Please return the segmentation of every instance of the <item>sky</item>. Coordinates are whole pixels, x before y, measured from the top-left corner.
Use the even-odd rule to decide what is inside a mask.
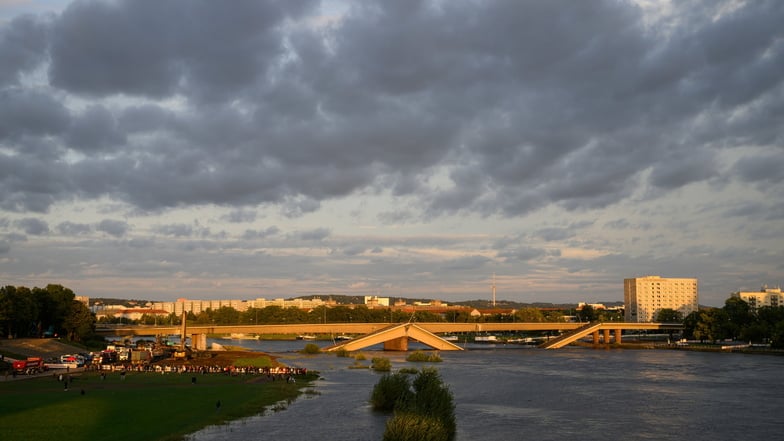
[[[498,300],[553,303],[623,301],[623,279],[648,275],[698,278],[701,305],[722,306],[732,292],[782,284],[784,277],[784,1],[527,1],[523,0],[359,1],[64,1],[0,0],[0,285],[28,286],[65,285],[78,295],[171,301],[177,299],[246,299],[338,294],[440,299],[444,302],[491,298],[493,282]]]

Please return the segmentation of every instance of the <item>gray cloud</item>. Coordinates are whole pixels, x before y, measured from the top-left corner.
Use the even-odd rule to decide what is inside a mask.
[[[311,230],[305,231],[301,231],[298,235],[301,240],[308,241],[313,241],[317,242],[321,241],[325,239],[331,235],[331,231],[327,228],[317,228]]]
[[[0,209],[8,213],[9,224],[31,234],[46,234],[48,226],[28,222],[63,208],[95,204],[111,207],[89,224],[59,218],[50,221],[61,235],[84,238],[98,231],[116,243],[131,230],[127,222],[112,219],[135,215],[159,237],[123,239],[123,247],[145,250],[174,238],[176,250],[221,249],[224,239],[262,240],[288,246],[323,246],[337,251],[332,259],[368,252],[386,268],[424,274],[489,263],[476,257],[390,264],[385,253],[413,247],[460,247],[447,239],[429,236],[386,242],[378,238],[345,240],[341,230],[316,218],[333,215],[331,203],[382,196],[388,207],[371,201],[347,208],[354,221],[374,220],[388,227],[436,226],[443,219],[502,220],[525,231],[504,230],[481,246],[498,251],[498,264],[557,260],[564,270],[582,272],[587,262],[562,258],[553,250],[579,241],[616,250],[620,242],[642,247],[678,220],[681,228],[669,235],[707,234],[704,217],[722,212],[760,233],[742,237],[775,237],[782,199],[784,129],[784,3],[773,1],[674,2],[671,13],[653,18],[634,2],[609,0],[570,3],[510,0],[423,2],[348,2],[345,14],[329,22],[319,1],[234,1],[230,7],[208,0],[73,2],[58,14],[18,17],[0,25]],[[223,211],[207,222],[251,223],[261,216],[292,224],[288,236],[273,227],[236,232],[237,225],[188,225],[177,219],[146,222],[145,217],[207,207]],[[658,256],[646,255],[612,264],[620,271],[635,263],[671,268]],[[695,210],[680,214],[668,197],[694,197],[689,191],[706,188],[700,199],[679,204]],[[591,237],[593,224],[570,219],[596,219],[601,230],[624,238]],[[293,226],[303,218],[324,228]],[[566,219],[533,220],[556,213]]]
[[[24,15],[14,19],[5,27],[0,29],[0,87],[18,83],[22,73],[32,70],[44,62],[46,50],[48,43],[48,26],[46,18],[40,18],[30,15]]]
[[[241,209],[237,209],[232,211],[227,215],[221,218],[231,223],[239,223],[252,222],[256,220],[257,215],[256,211],[252,210]]]
[[[323,200],[340,197],[386,182],[395,194],[418,197],[429,217],[462,211],[518,216],[555,203],[569,210],[602,208],[630,197],[639,174],[650,168],[653,186],[668,191],[717,176],[717,147],[730,148],[750,142],[755,133],[767,133],[764,146],[782,140],[776,119],[757,120],[754,130],[743,116],[726,125],[726,116],[743,106],[745,116],[784,107],[764,92],[780,90],[784,50],[777,44],[783,33],[775,24],[784,14],[775,2],[747,2],[715,21],[669,22],[667,38],[644,26],[640,9],[612,1],[584,5],[512,1],[450,2],[439,7],[356,4],[338,24],[324,28],[282,26],[286,20],[313,16],[316,2],[238,3],[228,9],[210,2],[120,3],[76,2],[51,20],[18,19],[5,28],[3,46],[23,55],[8,55],[7,77],[26,73],[43,62],[45,47],[51,47],[49,74],[52,88],[87,97],[183,98],[184,111],[155,105],[92,105],[77,113],[66,109],[60,97],[18,87],[2,90],[0,137],[12,140],[11,148],[21,151],[31,137],[56,137],[57,151],[42,164],[50,166],[67,152],[103,152],[101,156],[78,159],[63,171],[64,190],[32,192],[20,172],[9,172],[0,207],[41,211],[74,192],[86,198],[115,197],[147,210],[195,204],[280,204],[283,214],[293,218],[318,211]],[[447,165],[453,185],[447,189],[426,184],[422,179],[435,165]],[[37,37],[21,48],[15,41],[28,34]],[[711,11],[692,12],[682,4],[683,14],[694,18]],[[207,112],[197,106],[205,100],[212,104]],[[180,20],[185,7],[189,20]]]
[[[271,226],[263,230],[246,230],[242,237],[244,240],[261,239],[276,235],[280,233],[280,229],[275,226]]]
[[[115,237],[121,237],[125,235],[130,228],[128,224],[124,221],[108,219],[104,219],[97,224],[96,227],[97,230],[105,233]]]
[[[167,236],[180,237],[191,237],[194,233],[192,225],[182,224],[169,224],[167,225],[160,225],[155,227],[154,231]],[[127,228],[127,224],[125,227]]]
[[[16,226],[21,229],[27,234],[37,236],[48,234],[49,230],[47,222],[37,218],[24,218],[15,222]]]
[[[64,221],[57,225],[57,230],[62,234],[69,236],[76,236],[89,233],[92,231],[92,227],[88,224],[69,222],[71,221]]]

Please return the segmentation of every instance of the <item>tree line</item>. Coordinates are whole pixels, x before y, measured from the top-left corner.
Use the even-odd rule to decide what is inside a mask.
[[[60,337],[73,341],[82,342],[93,337],[95,330],[96,317],[84,303],[76,300],[73,291],[60,285],[49,284],[44,288],[35,287],[33,288],[8,286],[0,287],[0,337],[7,338],[40,337]]]
[[[721,308],[700,309],[686,316],[682,321],[684,325],[684,338],[699,340],[705,342],[715,342],[723,340],[734,340],[754,343],[769,344],[773,348],[784,349],[784,306],[764,306],[754,310],[748,303],[737,297],[731,297],[725,301],[725,305]]]
[[[243,311],[227,306],[216,309],[208,309],[198,313],[187,312],[187,323],[206,325],[298,324],[327,323],[380,323],[431,322],[470,323],[481,322],[553,322],[564,321],[564,311],[542,311],[536,308],[521,308],[511,315],[498,313],[472,317],[470,308],[451,309],[443,313],[419,310],[414,313],[390,308],[369,308],[364,305],[342,305],[330,307],[320,306],[306,311],[296,307],[284,307],[272,305],[262,308],[249,308]],[[173,313],[163,317],[156,314],[144,314],[138,319],[130,320],[121,316],[102,316],[97,323],[104,324],[180,325],[182,317]],[[617,316],[600,311],[586,316],[582,321],[599,318],[608,321],[618,321]]]

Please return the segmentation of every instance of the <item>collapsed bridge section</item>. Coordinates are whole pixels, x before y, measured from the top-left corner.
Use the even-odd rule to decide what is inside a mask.
[[[334,351],[341,350],[354,351],[363,349],[367,347],[383,343],[384,345],[384,350],[397,351],[408,351],[408,340],[414,340],[426,345],[434,349],[446,351],[459,350],[463,350],[463,348],[438,336],[435,334],[413,323],[404,323],[386,327],[374,332],[352,340],[324,348],[325,351]]]

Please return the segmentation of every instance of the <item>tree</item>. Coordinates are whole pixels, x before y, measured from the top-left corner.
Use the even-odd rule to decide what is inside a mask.
[[[71,304],[70,311],[62,325],[66,332],[66,336],[68,340],[79,342],[91,337],[94,333],[96,320],[94,315],[85,304],[79,301],[73,300]]]
[[[515,312],[515,320],[520,322],[529,323],[537,323],[544,322],[545,318],[543,314],[539,309],[535,308],[521,308]]]
[[[596,320],[596,313],[593,307],[589,305],[584,305],[581,310],[577,311],[577,315],[581,322],[591,322]]]
[[[657,312],[654,321],[661,323],[680,323],[684,320],[681,312],[670,308],[663,308]]]
[[[213,315],[214,323],[218,325],[231,325],[240,323],[240,313],[234,308],[226,306],[222,306],[215,311]]]
[[[7,286],[0,289],[0,323],[7,337],[26,337],[38,334],[38,308],[28,288],[20,287]]]
[[[46,329],[51,326],[58,332],[64,331],[63,324],[71,310],[71,302],[75,300],[75,295],[73,291],[61,285],[54,284],[50,284],[43,288],[33,288],[32,293],[38,305],[39,311],[39,328]]]
[[[728,321],[726,325],[726,329],[730,337],[734,339],[741,335],[742,330],[752,323],[754,318],[749,304],[743,300],[737,297],[730,297],[725,302],[723,309],[727,316]]]

